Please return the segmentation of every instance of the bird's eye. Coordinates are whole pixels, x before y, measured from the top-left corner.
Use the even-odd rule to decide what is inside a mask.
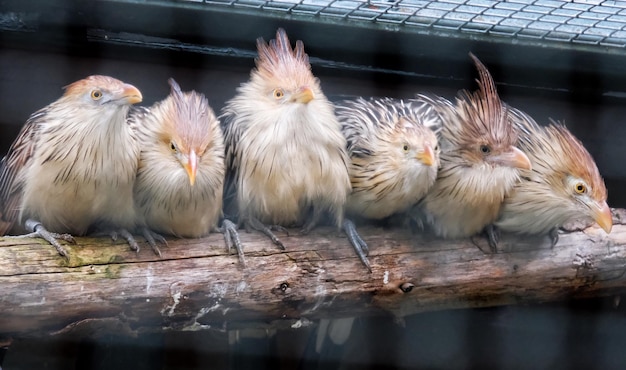
[[[491,150],[489,146],[487,145],[481,145],[480,148],[481,153],[486,154],[490,153]]]
[[[586,193],[587,189],[585,185],[586,184],[581,183],[577,183],[574,188],[577,194],[582,194]]]
[[[284,91],[281,89],[275,89],[274,91],[273,89],[273,94],[274,98],[279,99],[283,98],[284,96]]]
[[[439,151],[439,145],[437,145],[434,147],[434,151],[437,151],[435,152]]]
[[[404,152],[408,152],[409,148],[408,144],[404,144],[403,146],[403,150]]]
[[[91,93],[91,98],[94,100],[98,100],[102,98],[103,94],[100,90],[92,90]]]
[[[172,143],[171,141],[170,147],[173,152],[176,152],[177,150],[176,146],[173,141]]]

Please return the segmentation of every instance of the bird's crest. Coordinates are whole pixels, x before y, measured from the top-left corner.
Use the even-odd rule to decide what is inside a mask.
[[[485,137],[489,142],[505,146],[514,145],[517,139],[516,132],[510,123],[508,117],[506,105],[502,103],[497,91],[495,83],[487,68],[470,52],[470,56],[474,62],[479,74],[477,81],[479,89],[473,92],[462,91],[457,99],[457,112],[460,116],[460,126],[454,129],[461,131],[456,133],[459,139],[466,138],[475,139]]]
[[[96,87],[105,86],[120,86],[124,84],[123,82],[112,77],[101,75],[92,75],[82,79],[74,82],[70,84],[63,87],[65,91],[64,96],[76,94],[81,94],[88,90],[92,89]]]
[[[267,44],[263,38],[257,38],[258,57],[256,60],[257,72],[267,77],[284,76],[293,77],[304,70],[310,72],[310,66],[308,56],[305,52],[303,42],[299,40],[296,43],[295,48],[292,49],[290,42],[284,29],[278,28],[276,35],[276,39],[272,39]]]
[[[511,108],[509,112],[516,127],[520,133],[520,147],[529,157],[533,166],[533,171],[545,178],[552,174],[556,175],[555,181],[562,181],[562,177],[570,175],[583,180],[590,185],[592,198],[599,200],[604,200],[608,197],[606,187],[593,158],[580,141],[568,130],[564,124],[551,120],[548,126],[541,126],[529,115],[517,109]]]
[[[547,140],[545,144],[552,143],[552,149],[557,143],[563,152],[559,154],[559,158],[563,163],[564,168],[573,176],[584,180],[591,186],[591,197],[600,200],[606,200],[607,196],[607,190],[595,162],[590,154],[579,140],[561,123],[551,121],[550,125],[545,128],[547,135]]]
[[[179,140],[181,145],[185,144],[188,149],[194,148],[196,150],[202,149],[202,152],[210,142],[212,130],[210,125],[216,120],[215,115],[210,106],[205,96],[194,91],[184,93],[176,81],[172,77],[168,81],[171,88],[170,96],[172,104],[168,113],[171,119],[167,121],[174,125],[174,131]]]

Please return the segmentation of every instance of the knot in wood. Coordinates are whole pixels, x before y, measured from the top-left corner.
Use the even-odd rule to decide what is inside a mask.
[[[285,295],[290,293],[291,291],[290,284],[287,282],[283,282],[273,288],[272,289],[272,293],[278,295]]]
[[[409,293],[415,286],[415,285],[409,282],[406,282],[400,285],[400,289],[401,289],[403,293]]]

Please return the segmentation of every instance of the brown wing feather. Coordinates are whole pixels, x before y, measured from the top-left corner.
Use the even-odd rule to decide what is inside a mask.
[[[18,136],[9,149],[7,154],[0,163],[0,235],[4,235],[12,229],[14,225],[18,220],[22,198],[23,181],[20,176],[22,171],[27,167],[32,158],[36,145],[40,121],[46,115],[47,109],[43,109],[31,115],[21,130]]]

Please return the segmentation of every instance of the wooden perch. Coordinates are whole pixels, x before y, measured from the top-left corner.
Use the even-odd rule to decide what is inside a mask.
[[[59,257],[53,248],[36,239],[0,238],[0,281],[3,291],[0,297],[0,334],[7,336],[23,336],[75,332],[85,327],[90,334],[98,328],[135,333],[166,330],[194,330],[222,326],[224,322],[288,320],[279,322],[296,325],[318,318],[390,313],[399,317],[426,310],[478,307],[604,295],[623,292],[626,287],[626,226],[619,225],[624,210],[617,210],[615,227],[609,236],[596,226],[577,232],[561,234],[559,243],[551,249],[547,238],[536,240],[509,236],[503,237],[499,254],[484,253],[469,240],[446,241],[427,238],[397,229],[361,228],[361,233],[370,246],[371,275],[361,264],[346,239],[330,228],[317,229],[307,236],[280,236],[288,249],[282,252],[258,233],[240,232],[246,251],[247,267],[243,269],[235,255],[227,254],[221,234],[214,234],[202,239],[169,239],[170,246],[162,248],[163,258],[157,258],[146,244],[139,253],[131,252],[127,245],[101,238],[77,238],[78,245],[66,245],[71,257],[69,261]],[[486,245],[484,238],[477,237],[475,241]]]

